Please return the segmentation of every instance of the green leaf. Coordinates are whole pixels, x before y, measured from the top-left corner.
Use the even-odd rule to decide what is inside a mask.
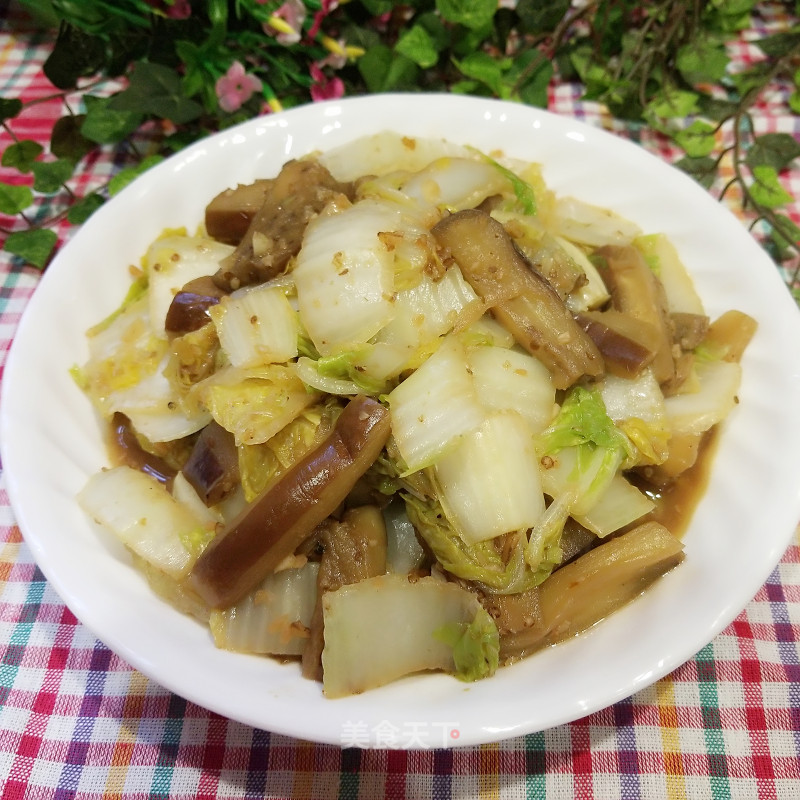
[[[402,34],[395,47],[395,52],[405,56],[424,69],[430,68],[437,63],[439,55],[433,39],[426,29],[419,25],[413,25],[406,33]]]
[[[110,98],[109,109],[117,111],[124,111],[146,115],[150,114],[163,119],[168,119],[177,124],[183,124],[199,117],[203,110],[202,106],[185,95],[179,74],[174,70],[161,64],[139,61],[133,66],[128,88]]]
[[[492,676],[499,666],[499,633],[495,622],[483,607],[479,607],[472,622],[468,624],[449,623],[432,632],[434,638],[452,647],[456,678],[469,682]]]
[[[80,128],[80,133],[89,140],[101,144],[114,144],[123,140],[137,129],[143,123],[143,116],[139,113],[127,111],[117,111],[109,108],[110,98],[102,98],[91,96],[85,96],[84,100],[86,104],[87,112]]]
[[[41,161],[35,162],[32,166],[34,177],[34,189],[44,194],[51,194],[57,192],[72,175],[74,171],[74,163],[66,159],[57,159],[59,160],[45,162]]]
[[[751,93],[760,91],[771,78],[771,66],[769,62],[759,62],[745,70],[731,75],[731,79],[739,94],[743,97]]]
[[[685,117],[697,111],[699,97],[696,92],[676,89],[664,89],[647,106],[647,113],[659,119],[680,118]]]
[[[21,111],[23,107],[22,101],[16,98],[0,98],[0,122],[4,122],[17,116]]]
[[[777,249],[779,257],[786,258],[788,250],[800,251],[800,227],[791,220],[788,216],[781,214],[775,214],[775,223],[772,228],[771,234],[771,238]]]
[[[595,61],[591,47],[587,45],[581,45],[573,50],[570,57],[571,62],[581,81],[586,86],[585,99],[601,99],[614,84],[614,78],[608,67],[600,64]]]
[[[28,11],[36,24],[43,28],[57,28],[59,24],[59,18],[53,7],[53,0],[20,0],[20,4]]]
[[[524,32],[533,34],[551,32],[558,24],[570,8],[570,0],[552,0],[545,2],[538,0],[520,0],[516,6],[516,12],[520,19],[521,25]]]
[[[85,120],[85,115],[67,115],[56,120],[51,132],[50,147],[51,152],[58,158],[64,158],[76,163],[94,148],[94,143],[84,136],[81,132],[81,127]]]
[[[69,24],[62,24],[52,51],[43,65],[43,70],[47,78],[58,88],[63,90],[75,88],[79,78],[93,74],[101,68],[105,60],[106,51],[103,40]]]
[[[717,161],[709,157],[686,157],[676,162],[675,166],[685,172],[706,188],[710,188],[716,178],[718,167]]]
[[[730,60],[725,51],[724,44],[704,38],[698,38],[683,47],[678,51],[676,61],[678,69],[685,80],[691,85],[718,83],[725,75]]]
[[[764,54],[772,58],[781,58],[788,55],[800,47],[800,27],[796,27],[789,31],[783,32],[757,40],[754,43]]]
[[[629,9],[625,8],[626,3],[615,0],[600,0],[597,10],[592,20],[593,34],[599,46],[600,55],[609,58],[624,51],[624,45],[631,23]]]
[[[114,196],[139,176],[150,168],[163,160],[163,156],[154,155],[144,159],[137,165],[123,169],[109,181],[108,188],[110,196]]]
[[[531,216],[536,214],[537,210],[537,202],[535,193],[533,187],[511,170],[507,168],[483,152],[476,150],[475,152],[485,161],[490,164],[508,180],[512,187],[516,197],[520,204],[524,213]]]
[[[16,168],[19,172],[26,173],[31,172],[33,164],[44,149],[40,144],[32,140],[24,139],[9,145],[3,153],[0,162],[2,166]]]
[[[67,219],[71,224],[78,225],[86,221],[105,201],[101,195],[95,192],[86,196],[72,205],[67,214]]]
[[[445,49],[449,47],[451,42],[451,34],[450,29],[434,11],[422,13],[417,17],[417,24],[425,30],[430,36],[437,51],[441,53]]]
[[[766,165],[757,166],[752,170],[754,179],[753,183],[749,186],[749,193],[755,203],[766,208],[775,208],[792,201],[792,197],[784,188],[779,181],[777,172],[774,167]]]
[[[789,106],[792,111],[797,114],[800,114],[800,92],[796,91],[789,98]]]
[[[487,94],[485,87],[477,81],[467,80],[460,81],[456,81],[448,86],[448,91],[453,94],[469,95],[473,94],[483,96]]]
[[[402,54],[395,53],[388,47],[384,45],[379,45],[368,50],[358,59],[357,67],[369,91],[374,93],[389,91],[393,89],[410,88],[415,85],[418,72],[418,68],[412,61]]]
[[[501,98],[508,98],[511,92],[511,88],[504,79],[505,74],[511,64],[510,59],[495,59],[487,53],[479,51],[471,54],[460,60],[452,59],[455,64],[465,77],[474,79],[484,84],[497,96]]]
[[[443,19],[449,22],[462,25],[467,28],[475,30],[487,27],[491,23],[498,6],[496,0],[436,0],[436,7]]]
[[[4,183],[0,183],[0,213],[11,215],[16,215],[32,204],[33,200],[33,193],[29,187]]]
[[[554,67],[552,62],[537,51],[531,50],[516,57],[508,75],[508,80],[514,82],[519,99],[527,104],[542,108],[548,108],[548,87],[554,72]]]
[[[702,120],[694,120],[688,127],[677,132],[674,136],[676,143],[683,148],[689,157],[696,158],[707,156],[715,149],[715,127]]]
[[[715,9],[715,27],[726,33],[734,33],[748,27],[750,23],[751,12],[757,0],[712,0],[711,6]]]
[[[12,233],[8,237],[4,246],[5,250],[22,258],[34,266],[40,269],[45,267],[57,242],[57,236],[55,232],[49,229],[31,229]]]
[[[361,0],[361,3],[372,16],[380,16],[391,11],[396,4],[390,0]]]
[[[707,118],[718,122],[729,119],[735,115],[738,107],[737,103],[729,100],[713,97],[707,94],[702,93],[699,95],[698,108],[698,112],[703,116]]]
[[[756,137],[748,151],[745,161],[752,168],[763,165],[772,166],[778,173],[789,166],[793,160],[800,156],[800,145],[792,135],[784,133],[769,133]]]

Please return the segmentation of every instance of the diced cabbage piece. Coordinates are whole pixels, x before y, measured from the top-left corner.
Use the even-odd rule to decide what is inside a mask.
[[[511,332],[489,314],[484,314],[460,333],[459,337],[464,345],[468,347],[485,346],[493,346],[508,349],[514,346],[515,340]]]
[[[399,170],[411,172],[417,172],[435,160],[444,156],[465,156],[468,152],[466,148],[444,140],[401,136],[391,131],[384,131],[379,133],[363,137],[326,151],[320,155],[319,160],[338,181],[350,181],[365,175],[381,176]]]
[[[623,460],[623,454],[617,450],[611,451],[605,448],[597,448],[572,446],[563,448],[553,455],[545,456],[540,459],[541,469],[541,483],[544,493],[553,498],[557,498],[565,494],[574,493],[574,499],[571,509],[573,515],[587,513],[607,489]]]
[[[343,697],[383,685],[404,676],[426,670],[442,670],[468,681],[492,675],[498,664],[499,640],[497,628],[474,594],[454,584],[427,577],[410,582],[406,576],[386,574],[340,588],[323,596],[325,646],[322,653],[324,694],[330,698]]]
[[[207,506],[187,479],[181,470],[174,477],[171,491],[172,495],[179,503],[188,508],[210,534],[214,534],[218,524],[222,522],[222,516],[218,511]]]
[[[393,254],[379,234],[402,230],[402,220],[398,209],[390,204],[369,200],[364,200],[336,214],[320,216],[309,224],[293,272],[297,290],[298,307],[302,323],[320,355],[330,355],[341,349],[350,349],[369,340],[394,317],[394,287]]]
[[[446,515],[455,528],[468,543],[483,541],[511,531],[524,530],[536,524],[545,509],[537,457],[530,428],[520,415],[512,411],[492,413],[477,430],[463,436],[455,447],[437,461],[435,469],[440,491],[440,499]]]
[[[211,416],[206,410],[184,403],[174,384],[168,380],[164,373],[169,358],[167,354],[151,374],[141,378],[137,384],[124,391],[118,392],[110,400],[110,410],[114,412],[118,411],[126,415],[137,432],[153,443],[172,441],[183,438],[200,430],[211,420]]]
[[[555,391],[548,369],[533,356],[519,350],[490,346],[469,348],[467,356],[477,394],[483,406],[490,411],[514,411],[525,419],[533,433],[538,433],[551,422],[557,410],[555,403]]]
[[[596,386],[602,398],[608,416],[617,423],[634,418],[638,418],[658,426],[665,426],[666,416],[664,396],[651,368],[646,368],[638,376],[627,378],[607,374]]]
[[[293,365],[270,364],[259,368],[244,369],[233,367],[226,367],[194,387],[193,391],[219,424],[234,435],[237,444],[257,444],[265,442],[293,420],[306,408],[317,401],[319,395],[307,389],[296,373]]]
[[[319,368],[319,362],[302,355],[296,362],[295,367],[298,378],[306,385],[318,391],[333,395],[354,396],[362,390],[353,380],[335,377],[331,375],[322,374]]]
[[[596,384],[609,416],[637,449],[636,464],[660,464],[668,457],[671,432],[670,424],[667,418],[664,396],[651,368],[647,368],[636,377],[626,378],[608,374]],[[631,467],[633,463],[626,463],[626,468]]]
[[[608,290],[599,272],[583,250],[563,237],[554,237],[557,243],[580,268],[586,277],[586,282],[570,293],[565,302],[573,313],[598,308],[604,304],[610,297]]]
[[[392,432],[398,448],[409,470],[413,471],[432,464],[463,435],[474,430],[483,422],[485,414],[480,404],[472,379],[464,348],[456,338],[450,336],[432,356],[388,395],[392,424]]]
[[[703,304],[694,286],[692,279],[681,260],[672,242],[663,234],[651,234],[636,238],[633,244],[643,255],[648,265],[659,279],[664,289],[669,311],[701,315],[705,315]]]
[[[710,429],[714,425],[726,418],[737,403],[737,395],[741,381],[742,370],[739,362],[716,361],[697,363],[696,374],[699,389],[695,392],[686,392],[665,398],[666,413],[673,435],[692,434],[700,434]]]
[[[514,542],[508,541],[511,546],[510,554],[497,547],[494,541],[488,540],[470,544],[454,529],[445,515],[441,505],[436,499],[421,499],[407,492],[403,497],[409,518],[442,568],[454,576],[478,583],[483,588],[492,593],[511,594],[528,590],[539,583],[539,576],[529,569],[525,560],[525,536],[517,534]]]
[[[238,464],[242,491],[247,502],[252,502],[270,484],[307,454],[330,434],[341,407],[327,403],[306,408],[293,420],[285,426],[274,436],[264,443],[252,445],[238,445]]]
[[[158,239],[152,243],[146,254],[146,263],[148,268],[149,288],[148,294],[152,329],[156,335],[166,337],[165,326],[166,315],[174,297],[189,281],[202,277],[213,275],[219,268],[219,262],[233,251],[233,247],[205,237],[193,237],[182,235],[170,235]]]
[[[165,442],[185,437],[204,427],[211,417],[204,409],[185,405],[178,389],[164,374],[169,357],[167,340],[155,336],[151,328],[149,306],[145,296],[126,306],[103,326],[98,328],[88,337],[89,358],[80,373],[83,387],[102,415],[108,418],[116,411],[124,413],[130,420],[137,432],[152,442]]]
[[[297,355],[299,327],[296,314],[282,289],[263,285],[243,290],[232,296],[225,297],[208,311],[218,333],[220,344],[231,364],[237,367],[248,367],[287,361]]]
[[[537,522],[529,531],[527,544],[525,548],[525,560],[530,568],[537,573],[537,583],[545,580],[562,561],[563,553],[561,546],[561,538],[575,498],[575,492],[568,492],[554,499],[542,514]]]
[[[626,245],[642,233],[639,226],[608,209],[589,204],[572,197],[563,197],[556,200],[555,220],[556,234],[566,239],[594,247],[606,245]]]
[[[167,351],[166,342],[154,336],[150,327],[149,307],[146,297],[142,297],[124,308],[104,325],[93,330],[88,336],[89,357],[81,372],[85,390],[104,415],[110,416],[114,409],[114,399],[120,394],[135,390],[138,383],[157,370]]]
[[[151,565],[175,579],[183,578],[190,570],[197,555],[197,548],[191,546],[199,540],[207,542],[213,535],[191,511],[171,496],[164,486],[147,474],[126,466],[118,466],[92,475],[77,497],[82,509],[97,522],[113,534],[128,548]]]
[[[450,331],[459,319],[461,314],[473,309],[480,315],[483,306],[480,300],[457,266],[448,269],[438,281],[426,276],[416,285],[397,294],[395,302],[396,316],[378,335],[376,342],[405,350],[408,356],[395,374],[399,373],[411,361],[410,366],[418,366],[414,361],[421,362],[437,345],[436,340]]]
[[[318,563],[310,562],[301,567],[282,570],[269,575],[259,587],[233,606],[223,610],[211,610],[209,623],[215,644],[218,648],[247,653],[282,655],[301,655],[308,639],[310,624],[316,602]]]
[[[491,195],[500,193],[509,189],[509,181],[502,171],[488,161],[471,158],[444,157],[437,160],[401,184],[401,191],[409,197],[421,204],[433,206],[439,209],[454,211],[475,207]]]
[[[393,502],[383,510],[383,514],[386,525],[387,541],[387,572],[405,575],[420,567],[424,563],[426,555],[424,550],[418,540],[415,528],[407,516],[404,505],[399,502]]]
[[[582,525],[600,537],[605,537],[640,518],[654,509],[655,503],[641,491],[626,480],[621,473],[617,473],[612,479],[608,486],[589,510],[582,514],[573,514],[574,518]]]
[[[572,507],[573,512],[579,514],[587,512],[609,485],[617,471],[632,454],[633,447],[628,439],[615,425],[607,413],[598,389],[589,390],[575,386],[566,397],[556,418],[537,438],[536,445],[540,458],[543,491],[554,498],[574,491],[576,499]]]

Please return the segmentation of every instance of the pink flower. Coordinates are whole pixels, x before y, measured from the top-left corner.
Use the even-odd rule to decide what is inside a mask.
[[[192,12],[190,0],[146,0],[147,4],[153,8],[158,13],[169,18],[182,20],[188,18]]]
[[[302,25],[306,16],[306,8],[302,0],[286,0],[271,16],[269,22],[263,24],[263,28],[266,34],[274,35],[278,42],[285,45],[292,45],[300,41],[302,34]]]
[[[168,8],[166,12],[168,17],[175,19],[186,19],[191,15],[192,11],[189,0],[175,0]]]
[[[339,6],[338,0],[322,0],[322,8],[315,13],[312,25],[308,32],[308,38],[313,39],[320,30],[322,22],[327,15]]]
[[[336,77],[332,78],[328,78],[317,64],[312,64],[310,68],[310,73],[314,82],[310,89],[310,93],[313,101],[320,101],[332,99],[338,99],[344,95],[344,84],[340,78]]]
[[[246,74],[244,66],[237,60],[232,63],[226,74],[217,80],[215,87],[220,106],[224,111],[231,113],[237,110],[256,92],[262,90],[262,83],[257,77],[251,74]]]

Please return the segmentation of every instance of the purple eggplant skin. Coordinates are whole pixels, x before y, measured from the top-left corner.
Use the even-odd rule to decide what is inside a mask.
[[[330,436],[288,470],[235,518],[209,545],[196,562],[189,577],[190,584],[211,607],[228,608],[254,588],[305,540],[313,530],[339,507],[360,477],[373,463],[385,445],[390,433],[390,418],[388,410],[374,399],[359,395],[353,398],[341,413]]]
[[[194,331],[211,322],[209,309],[218,303],[228,293],[215,285],[211,277],[201,277],[186,284],[174,297],[169,307],[165,320],[165,330],[172,334],[183,334]]]
[[[137,439],[130,421],[127,416],[120,412],[115,412],[112,417],[111,424],[112,445],[115,449],[118,462],[148,474],[170,490],[177,471],[163,459],[154,454],[144,450]]]
[[[514,337],[516,342],[549,368],[555,388],[567,389],[583,376],[598,376],[604,372],[603,358],[593,341],[576,321],[555,289],[536,271],[517,247],[501,223],[479,209],[468,209],[451,214],[435,225],[432,231],[446,258],[450,257],[458,264],[465,278],[485,302],[490,305],[492,314]]]
[[[184,476],[207,506],[213,506],[220,502],[238,485],[240,478],[238,462],[238,452],[233,435],[213,420],[201,432],[196,441],[189,457],[182,469]]]

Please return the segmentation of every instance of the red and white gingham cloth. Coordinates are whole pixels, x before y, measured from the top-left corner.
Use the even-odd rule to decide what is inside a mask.
[[[37,569],[17,527],[0,476],[0,783],[4,800],[94,798],[314,798],[516,798],[681,799],[723,798],[794,800],[800,796],[800,551],[796,537],[764,587],[734,622],[695,657],[655,685],[611,707],[568,725],[483,747],[373,750],[317,745],[253,729],[211,713],[155,685],[104,647],[74,618]],[[0,94],[5,97],[40,98],[53,93],[39,68],[48,51],[49,37],[24,32],[13,15],[0,29]],[[678,155],[664,137],[614,121],[596,104],[582,102],[575,86],[552,86],[550,108],[633,139],[671,163]],[[0,370],[21,316],[40,274],[0,253]],[[754,110],[755,132],[786,132],[800,138],[800,125],[786,104],[790,87],[777,85]],[[59,102],[43,102],[13,124],[18,135],[46,143],[52,121],[63,113]],[[91,158],[76,179],[79,189],[101,185],[120,165],[120,155],[110,151]],[[745,38],[730,50],[739,65],[749,64],[761,55]],[[776,30],[786,22],[774,3],[761,23],[763,30]],[[800,198],[799,166],[782,178],[791,194]],[[800,225],[800,207],[795,203],[788,211]],[[0,132],[0,147],[9,144],[8,136]]]

